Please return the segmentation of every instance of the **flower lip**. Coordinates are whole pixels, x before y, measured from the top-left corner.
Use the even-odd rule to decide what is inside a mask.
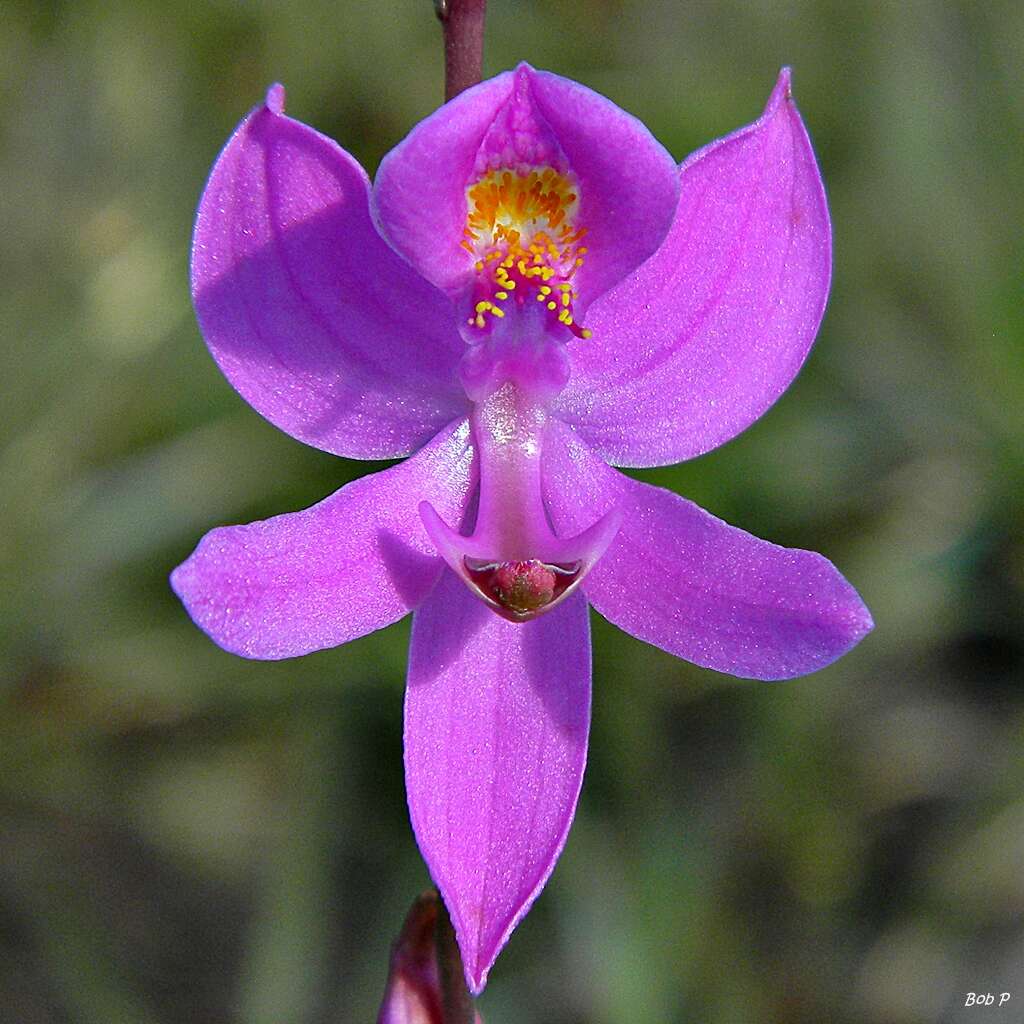
[[[490,171],[467,188],[468,215],[462,245],[473,260],[475,275],[468,326],[482,332],[510,313],[521,316],[523,306],[536,300],[547,313],[545,329],[557,329],[560,325],[582,339],[591,333],[578,325],[573,314],[573,303],[579,296],[571,280],[584,263],[587,247],[581,243],[587,230],[576,223],[579,206],[579,186],[570,177],[549,166],[521,172],[506,167]],[[467,341],[477,341],[472,330]]]
[[[506,72],[460,93],[413,128],[409,134],[382,159],[375,177],[371,200],[371,214],[382,237],[421,275],[450,295],[463,289],[473,270],[466,265],[466,252],[460,245],[466,218],[465,187],[474,176],[479,148],[514,85],[512,72]]]
[[[588,258],[574,278],[574,320],[580,320],[587,304],[655,252],[670,226],[678,197],[677,166],[670,156],[641,123],[602,96],[559,76],[521,64],[516,69],[468,89],[425,120],[383,159],[376,177],[372,199],[377,226],[389,243],[426,278],[456,299],[473,290],[476,272],[463,244],[468,213],[466,191],[495,172],[506,171],[520,178],[549,170],[571,181],[580,204],[575,226],[587,228]]]

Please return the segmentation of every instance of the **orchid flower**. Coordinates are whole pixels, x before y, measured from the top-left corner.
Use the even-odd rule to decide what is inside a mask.
[[[825,307],[830,277],[830,223],[818,168],[784,68],[760,119],[677,164],[639,121],[578,83],[522,65],[463,92],[419,124],[382,162],[373,186],[357,161],[331,140],[286,115],[280,85],[242,122],[217,160],[199,207],[192,258],[193,299],[209,350],[234,388],[269,421],[304,443],[347,458],[408,460],[349,484],[308,510],[208,533],[171,580],[193,619],[220,647],[248,658],[281,659],[344,643],[413,613],[404,732],[407,793],[415,836],[452,917],[471,991],[480,992],[496,956],[549,877],[573,819],[586,759],[591,683],[588,604],[632,635],[701,666],[747,678],[780,679],[818,670],[851,649],[873,625],[856,591],[823,556],[758,540],[668,491],[637,482],[610,467],[649,467],[691,458],[726,442],[763,414],[792,381],[809,351]]]

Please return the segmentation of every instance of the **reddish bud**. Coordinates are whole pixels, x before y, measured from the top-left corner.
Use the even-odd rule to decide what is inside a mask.
[[[437,954],[437,925],[439,910],[439,897],[433,890],[418,897],[407,915],[400,934],[392,949],[389,976],[378,1018],[378,1024],[445,1024]],[[482,1024],[479,1014],[474,1011],[475,1024]]]

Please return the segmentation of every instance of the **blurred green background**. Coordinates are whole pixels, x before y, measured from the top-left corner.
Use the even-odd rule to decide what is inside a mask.
[[[527,60],[583,81],[641,117],[677,157],[757,117],[782,63],[787,63],[831,193],[836,271],[830,308],[809,365],[776,409],[727,447],[680,467],[636,474],[672,488],[761,537],[825,552],[862,591],[878,629],[835,667],[784,685],[746,683],[688,666],[595,620],[595,701],[590,763],[576,824],[552,881],[499,960],[480,1006],[489,1024],[860,1022],[867,1024],[1024,1020],[1024,322],[1021,303],[1024,158],[1024,5],[1012,3],[491,2],[485,71]],[[0,1020],[14,1024],[326,1024],[375,1020],[390,944],[413,897],[428,882],[405,816],[400,734],[407,623],[333,651],[279,664],[248,663],[217,650],[189,621],[167,587],[167,575],[209,528],[305,507],[370,468],[307,449],[270,427],[232,392],[205,351],[189,305],[186,258],[194,209],[212,160],[237,122],[275,79],[288,85],[289,112],[339,140],[369,168],[441,99],[441,40],[430,2],[12,2],[0,13],[0,323],[2,327],[0,845]],[[962,1007],[968,992],[1012,992],[1004,1010]]]

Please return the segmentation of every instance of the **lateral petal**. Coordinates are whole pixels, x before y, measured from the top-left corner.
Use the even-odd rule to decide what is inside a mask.
[[[213,529],[203,538],[192,555],[171,574],[171,584],[193,619],[220,647],[248,658],[278,660],[341,644],[396,621],[426,598],[443,565],[422,526],[417,507],[421,499],[444,506],[451,521],[461,521],[473,480],[473,453],[466,421],[447,429],[417,455],[389,469],[356,480],[311,508],[246,525]]]
[[[808,353],[824,312],[831,275],[831,230],[824,190],[810,142],[791,94],[789,69],[783,69],[761,119],[692,155],[680,168],[680,199],[673,226],[658,253],[592,307],[586,321],[594,336],[570,343],[573,374],[556,410],[605,461],[629,467],[668,464],[704,453],[736,435],[765,412],[793,380]]]
[[[618,534],[582,585],[588,599],[605,618],[637,637],[696,664],[744,678],[767,679],[791,678],[823,668],[847,652],[873,628],[872,617],[855,590],[828,560],[818,553],[777,546],[729,525],[672,492],[635,481],[610,468],[564,426],[550,432],[545,454],[545,497],[556,531],[572,531],[602,511],[617,505],[622,518]]]
[[[240,125],[217,160],[199,206],[192,247],[192,295],[202,331],[212,355],[235,389],[260,413],[285,432],[317,448],[353,458],[388,458],[410,454],[468,407],[455,375],[463,350],[449,301],[403,262],[378,235],[369,215],[369,181],[357,161],[331,140],[282,113],[283,91],[279,86]]]
[[[410,815],[419,846],[450,911],[471,991],[480,993],[497,954],[545,884],[564,845],[574,813],[585,767],[590,705],[590,649],[587,605],[578,592],[544,617],[514,625],[490,611],[448,571],[414,617],[405,710],[405,766]]]

